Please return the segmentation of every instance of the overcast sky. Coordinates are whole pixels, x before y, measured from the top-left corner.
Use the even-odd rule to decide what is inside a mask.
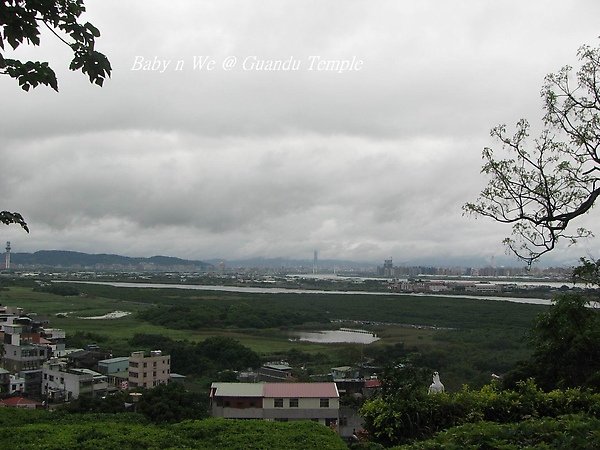
[[[542,115],[540,89],[545,75],[577,61],[576,50],[583,44],[598,45],[600,8],[598,0],[402,1],[127,1],[88,1],[86,18],[102,31],[96,48],[108,56],[113,66],[112,78],[101,88],[89,84],[83,74],[68,71],[69,48],[45,32],[39,49],[22,48],[17,56],[48,60],[58,74],[60,93],[41,87],[25,94],[10,77],[0,78],[0,150],[3,172],[0,178],[1,209],[22,212],[31,227],[29,236],[17,227],[2,227],[0,240],[11,240],[15,252],[57,249],[142,256],[161,254],[193,259],[264,257],[312,258],[313,248],[324,258],[376,261],[392,256],[396,264],[469,258],[480,261],[501,260],[505,252],[501,241],[511,230],[488,220],[462,217],[461,204],[474,200],[486,181],[480,173],[482,147],[495,144],[488,131],[499,123],[513,124],[523,116],[537,124]],[[541,262],[572,264],[583,254],[600,258],[598,238],[555,252]],[[292,70],[264,71],[270,60],[287,61]],[[598,222],[598,208],[579,224]],[[156,61],[156,70],[142,70]]]

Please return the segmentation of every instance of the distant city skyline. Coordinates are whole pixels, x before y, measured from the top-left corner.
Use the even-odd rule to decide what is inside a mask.
[[[22,258],[26,256],[26,260],[30,260],[34,255],[43,254],[41,261],[46,264],[61,266],[71,253],[75,259],[79,255],[84,258],[88,259],[93,256],[102,257],[114,256],[134,260],[142,260],[137,264],[160,264],[177,266],[182,270],[186,269],[180,264],[185,261],[192,262],[200,262],[209,264],[222,271],[226,268],[231,269],[238,267],[271,267],[303,268],[314,274],[335,272],[336,270],[361,269],[377,270],[381,275],[388,276],[395,273],[394,269],[418,267],[444,269],[485,269],[496,268],[521,269],[525,267],[525,263],[518,261],[512,265],[513,260],[508,259],[506,264],[500,263],[494,258],[489,261],[470,260],[467,258],[451,260],[427,259],[404,260],[397,263],[391,257],[380,261],[330,259],[316,260],[307,258],[289,258],[283,257],[265,258],[259,257],[243,259],[210,258],[206,259],[186,259],[171,255],[156,255],[134,256],[123,254],[101,252],[97,253],[90,253],[68,250],[50,250],[42,249],[32,252],[12,252],[12,247],[10,253],[4,252],[4,269],[13,268],[10,264],[10,255],[17,257],[14,267],[19,268],[24,264]],[[568,265],[547,265],[535,264],[534,269],[545,269],[555,267],[573,267]],[[125,262],[111,263],[104,258],[102,265],[121,264]],[[83,261],[72,264],[85,266],[90,264]],[[168,261],[172,259],[182,261]]]
[[[539,94],[545,75],[577,62],[576,51],[582,44],[599,45],[600,2],[596,0],[542,0],[379,2],[336,0],[330,2],[277,0],[251,3],[223,0],[215,3],[106,0],[86,3],[85,21],[91,21],[102,33],[95,46],[109,57],[114,71],[102,88],[91,85],[83,74],[69,71],[70,49],[44,28],[40,47],[23,46],[16,56],[47,61],[57,71],[60,93],[43,86],[24,93],[12,78],[0,77],[0,95],[6,112],[0,124],[0,153],[5,174],[0,178],[1,210],[22,212],[32,232],[28,234],[16,226],[0,226],[0,242],[12,241],[13,252],[57,249],[136,256],[167,255],[196,260],[285,257],[299,259],[331,259],[379,262],[391,256],[398,262],[433,264],[486,263],[520,265],[500,244],[510,228],[489,220],[462,217],[461,205],[475,199],[487,181],[480,173],[482,148],[499,146],[489,137],[489,129],[504,122],[510,127],[523,117],[530,120],[534,137],[543,113]],[[540,266],[575,265],[581,256],[600,258],[600,242],[596,237],[569,247],[566,243],[540,261]],[[600,233],[598,207],[575,224]],[[10,48],[2,55],[12,57]]]

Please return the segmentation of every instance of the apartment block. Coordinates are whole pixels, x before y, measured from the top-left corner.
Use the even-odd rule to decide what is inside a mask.
[[[128,386],[131,388],[139,387],[150,388],[163,384],[169,383],[170,379],[170,356],[162,354],[161,350],[153,350],[148,357],[143,351],[133,352],[129,358],[128,375]]]

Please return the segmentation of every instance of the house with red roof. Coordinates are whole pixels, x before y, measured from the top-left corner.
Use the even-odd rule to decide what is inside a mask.
[[[322,383],[212,383],[210,393],[211,410],[214,417],[257,419],[262,419],[279,421],[302,420],[314,420],[328,426],[336,426],[339,418],[339,393],[335,383],[330,382]]]
[[[43,403],[38,402],[24,397],[16,396],[0,400],[0,407],[30,408],[29,409],[43,408]]]

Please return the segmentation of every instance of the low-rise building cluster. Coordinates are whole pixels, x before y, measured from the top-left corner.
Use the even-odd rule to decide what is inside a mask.
[[[0,339],[3,344],[1,348],[0,373],[0,397],[5,398],[25,396],[32,401],[11,402],[0,401],[0,405],[11,405],[31,407],[31,402],[37,400],[44,402],[61,402],[73,400],[83,395],[96,396],[104,396],[113,391],[134,388],[151,388],[171,381],[170,355],[165,355],[158,349],[147,354],[142,351],[133,352],[130,356],[113,358],[110,352],[102,351],[97,345],[91,344],[84,349],[68,349],[65,345],[66,334],[64,330],[49,327],[48,321],[39,319],[34,314],[25,314],[22,308],[0,306]]]

